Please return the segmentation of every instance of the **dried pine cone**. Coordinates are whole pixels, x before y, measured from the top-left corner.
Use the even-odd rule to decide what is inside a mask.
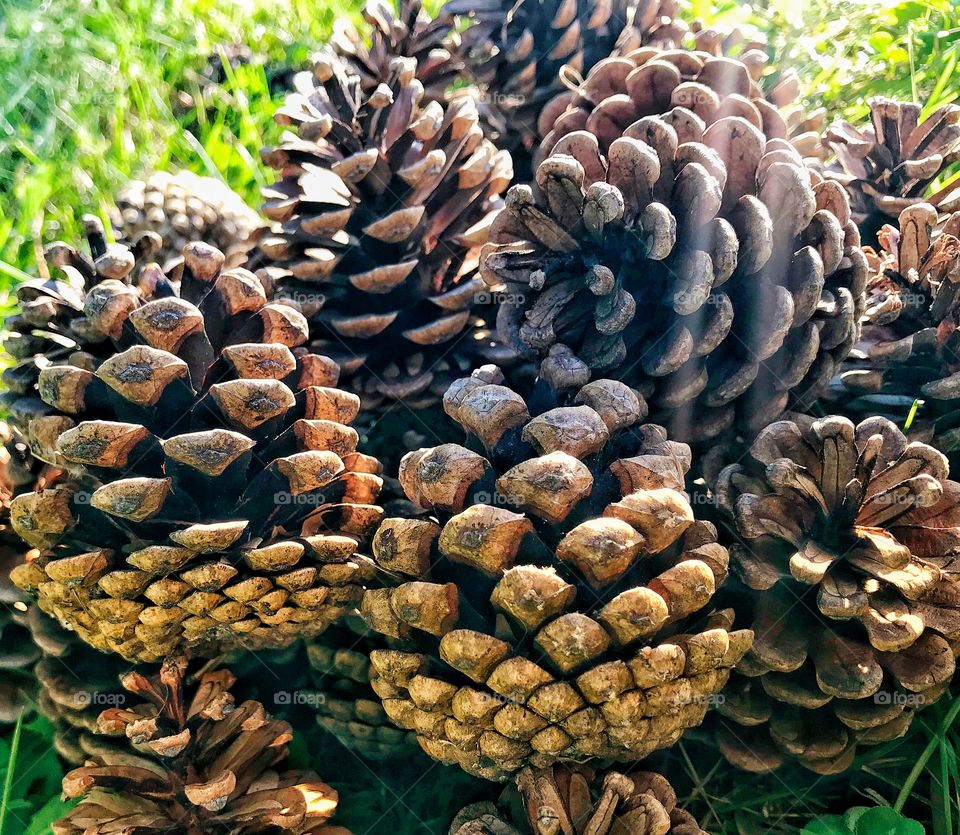
[[[960,105],[950,104],[940,106],[920,123],[921,105],[879,97],[870,100],[871,126],[857,127],[846,122],[835,125],[828,131],[827,137],[843,172],[831,172],[831,176],[843,183],[849,191],[855,219],[861,223],[874,214],[886,219],[897,217],[902,210],[918,202],[928,202],[944,213],[960,209],[955,181],[931,193],[931,185],[950,166],[960,158]]]
[[[262,222],[258,214],[221,180],[184,171],[173,173],[154,170],[142,180],[130,180],[117,192],[116,205],[111,218],[116,233],[122,240],[133,241],[147,231],[159,234],[163,246],[156,257],[162,264],[178,257],[187,244],[200,241],[216,247],[227,255],[227,266],[238,266],[244,262],[249,245],[248,240]]]
[[[775,767],[790,757],[818,772],[840,772],[852,762],[857,743],[874,744],[904,734],[917,707],[930,704],[944,691],[955,669],[953,642],[960,636],[960,598],[955,555],[960,536],[960,485],[948,480],[945,456],[921,443],[910,443],[893,424],[882,418],[870,418],[855,426],[846,418],[830,417],[815,421],[774,423],[760,433],[743,463],[731,465],[721,475],[717,489],[719,505],[727,513],[742,541],[731,548],[731,562],[742,582],[752,590],[754,646],[741,663],[719,711],[736,725],[721,738],[721,749],[735,764],[757,770]]]
[[[53,743],[59,755],[70,765],[80,766],[92,758],[112,764],[129,763],[130,755],[122,744],[99,733],[96,718],[107,707],[125,705],[127,698],[120,684],[120,676],[130,670],[130,665],[114,654],[105,654],[91,648],[73,633],[65,629],[35,606],[30,606],[25,618],[31,640],[41,655],[34,669],[39,689],[38,705],[40,713],[54,725]]]
[[[100,732],[121,738],[147,765],[92,765],[73,770],[63,779],[63,791],[66,798],[82,798],[80,804],[52,827],[53,835],[105,835],[116,832],[221,833],[225,835],[257,835],[268,832],[288,832],[303,835],[348,835],[344,829],[326,825],[337,808],[338,794],[311,772],[277,771],[286,758],[291,729],[287,723],[270,718],[261,704],[250,700],[237,705],[229,691],[235,678],[226,670],[202,674],[195,685],[186,680],[186,662],[175,657],[165,662],[156,676],[132,672],[123,677],[123,686],[142,702],[104,710],[98,720]]]
[[[139,273],[136,287],[110,279],[88,292],[84,308],[89,328],[110,336],[115,353],[98,364],[88,357],[41,370],[38,391],[52,413],[32,420],[28,431],[35,455],[71,471],[62,485],[16,497],[10,506],[13,528],[42,555],[13,571],[13,581],[36,596],[40,606],[95,647],[140,662],[155,662],[184,644],[204,654],[241,646],[250,649],[286,645],[298,637],[314,635],[357,603],[374,563],[356,553],[360,539],[380,520],[378,462],[355,451],[358,436],[348,425],[359,409],[358,397],[336,388],[336,363],[299,347],[307,340],[307,322],[294,308],[267,300],[261,283],[245,269],[222,270],[223,254],[199,242],[187,246],[178,273],[167,276],[153,263]]]
[[[646,394],[656,419],[680,440],[703,441],[735,429],[751,436],[789,406],[805,405],[826,386],[858,337],[868,267],[842,189],[834,182],[817,182],[787,139],[764,136],[767,115],[779,120],[778,111],[747,99],[752,85],[746,65],[728,58],[701,58],[695,53],[640,50],[649,58],[634,70],[632,61],[618,60],[599,65],[583,85],[583,95],[606,97],[586,118],[585,128],[562,135],[536,173],[536,188],[513,186],[482,257],[482,274],[490,285],[507,284],[497,323],[501,339],[528,358],[543,358],[558,349],[571,352],[595,374],[613,374]],[[720,99],[706,84],[737,92]]]
[[[860,342],[847,358],[827,395],[832,407],[858,419],[879,413],[902,425],[918,397],[925,401],[911,430],[911,437],[927,441],[934,439],[939,451],[952,453],[960,449],[960,332],[960,304],[957,299],[960,277],[960,212],[939,223],[936,209],[929,204],[919,202],[901,211],[897,227],[885,225],[879,235],[881,252],[867,251],[871,272],[867,285],[867,304]]]
[[[351,71],[360,76],[364,92],[369,96],[389,76],[391,62],[399,57],[416,59],[417,64],[417,78],[423,86],[426,101],[445,101],[449,90],[463,78],[464,64],[462,58],[453,54],[455,43],[452,39],[454,22],[450,15],[442,14],[434,18],[424,12],[422,0],[399,0],[396,8],[391,0],[368,0],[363,10],[363,16],[370,29],[368,39],[360,35],[349,21],[338,19],[335,23],[335,33],[331,44],[338,55],[346,61]]]
[[[678,7],[676,0],[642,0],[637,4],[622,0],[479,0],[448,0],[441,14],[462,16],[470,22],[462,36],[461,49],[468,72],[481,91],[494,128],[497,145],[511,150],[519,163],[536,145],[542,136],[538,123],[545,106],[564,89],[564,78],[584,74],[616,48],[628,49],[650,42],[672,45],[681,38],[687,27],[673,19]]]
[[[586,384],[568,403],[531,417],[523,400],[510,389],[473,377],[455,382],[444,399],[449,414],[474,436],[469,442],[485,455],[453,443],[409,453],[401,463],[400,478],[409,499],[437,514],[435,519],[386,519],[373,540],[377,564],[402,580],[396,587],[367,590],[361,611],[371,628],[410,643],[410,649],[372,651],[373,686],[393,722],[414,731],[427,754],[489,779],[503,779],[524,766],[590,758],[634,760],[675,741],[686,728],[701,723],[709,702],[751,642],[750,631],[731,632],[727,612],[695,621],[726,575],[727,555],[710,524],[696,521],[684,490],[690,448],[667,440],[661,427],[639,425],[646,408],[625,385],[607,380]]]
[[[499,806],[489,803],[472,804],[461,811],[450,827],[448,835],[533,835],[587,833],[591,835],[706,835],[689,813],[678,807],[676,793],[667,779],[657,773],[636,771],[624,774],[616,771],[597,774],[591,769],[583,767],[569,768],[558,767],[550,769],[526,769],[518,775],[516,789],[509,787],[501,798]],[[510,813],[523,803],[524,819],[518,819]]]
[[[478,255],[500,194],[512,177],[509,156],[482,138],[475,103],[469,95],[456,95],[445,107],[436,101],[426,103],[414,59],[394,58],[375,90],[365,94],[361,78],[334,55],[319,59],[313,74],[301,73],[277,120],[298,130],[285,135],[279,147],[263,151],[264,160],[283,177],[265,192],[265,214],[278,224],[274,234],[261,241],[259,256],[251,262],[278,284],[281,293],[297,301],[308,316],[315,347],[338,360],[351,389],[363,395],[365,408],[373,408],[380,399],[402,399],[415,406],[440,398],[446,382],[483,347],[471,332],[472,309],[485,285],[477,273]]]
[[[108,244],[102,224],[96,216],[88,215],[82,218],[89,254],[63,242],[55,242],[45,249],[41,277],[17,285],[17,304],[15,313],[6,319],[3,347],[14,360],[14,364],[3,371],[2,403],[15,427],[24,428],[31,417],[49,412],[49,408],[40,400],[36,388],[40,370],[48,366],[75,362],[89,355],[100,360],[114,352],[105,335],[91,329],[83,313],[85,294],[98,283],[109,279],[128,282],[136,267],[152,259],[160,248],[160,240],[153,232],[142,236],[129,246]],[[47,275],[48,268],[54,268],[59,274]]]

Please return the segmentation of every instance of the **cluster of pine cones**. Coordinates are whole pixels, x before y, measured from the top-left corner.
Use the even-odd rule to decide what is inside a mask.
[[[285,765],[291,732],[315,724],[363,757],[381,762],[420,750],[442,763],[508,786],[500,801],[465,807],[450,833],[703,835],[665,777],[634,764],[694,729],[737,768],[765,772],[793,760],[820,774],[848,770],[860,748],[903,736],[916,714],[948,690],[960,651],[960,485],[948,476],[960,439],[960,190],[932,188],[960,155],[960,106],[944,105],[921,121],[919,105],[873,100],[870,125],[833,124],[794,102],[800,83],[750,34],[684,24],[669,0],[453,0],[430,18],[416,0],[370,0],[366,34],[341,27],[275,115],[286,132],[261,157],[277,173],[258,214],[217,180],[158,172],[120,192],[111,233],[89,216],[85,242],[51,244],[7,325],[0,482],[4,658],[0,721],[33,703],[55,723],[57,750],[72,766],[63,793],[82,800],[53,833],[336,833],[337,794],[317,776]]]

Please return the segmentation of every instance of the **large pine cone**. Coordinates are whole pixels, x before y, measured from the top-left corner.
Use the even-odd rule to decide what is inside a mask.
[[[960,485],[948,480],[945,456],[921,443],[910,443],[892,423],[877,416],[855,426],[846,418],[830,417],[815,421],[774,423],[759,435],[744,462],[725,468],[717,485],[718,499],[743,541],[730,549],[733,568],[752,594],[755,643],[737,670],[745,677],[731,683],[719,711],[739,726],[721,738],[722,751],[735,763],[751,769],[770,769],[791,756],[818,772],[841,771],[851,763],[857,743],[872,744],[904,734],[917,708],[932,703],[947,686],[955,667],[953,643],[960,635],[960,587],[957,583],[956,545],[960,542]]]
[[[160,247],[160,238],[152,233],[143,235],[130,245],[108,245],[101,220],[89,215],[82,218],[89,254],[64,242],[56,242],[45,248],[42,277],[19,283],[16,292],[17,300],[16,311],[3,323],[6,332],[3,348],[14,360],[14,364],[3,371],[2,403],[16,428],[25,428],[30,418],[50,411],[37,395],[37,382],[40,370],[48,366],[69,363],[75,355],[91,355],[101,360],[114,351],[104,334],[92,330],[83,312],[85,294],[99,282],[113,280],[129,283],[135,268],[154,258]],[[56,271],[51,277],[46,273],[50,267]]]
[[[641,50],[649,58],[637,68],[626,59],[603,63],[585,82],[582,94],[605,98],[590,114],[583,110],[587,129],[565,133],[538,169],[536,187],[516,186],[509,190],[504,211],[495,220],[482,262],[483,277],[491,285],[507,284],[497,324],[502,340],[528,357],[542,357],[562,345],[598,374],[613,374],[644,393],[654,409],[652,416],[680,440],[703,441],[735,428],[751,436],[791,405],[805,405],[829,383],[839,364],[857,341],[868,269],[842,188],[832,182],[817,182],[789,141],[763,135],[780,114],[747,99],[752,84],[746,66],[731,59]],[[737,92],[720,99],[707,82]]]
[[[359,409],[358,397],[336,388],[337,365],[300,347],[307,339],[307,322],[294,308],[267,300],[261,283],[245,269],[222,271],[223,255],[211,246],[190,244],[176,275],[166,276],[155,263],[141,270],[136,287],[116,280],[104,281],[88,292],[84,308],[89,328],[110,336],[115,353],[98,364],[88,355],[41,370],[38,391],[52,413],[31,420],[30,443],[39,458],[69,468],[72,478],[51,489],[20,495],[10,504],[13,528],[42,555],[13,571],[14,582],[38,597],[39,605],[95,647],[141,662],[158,661],[183,644],[206,654],[237,646],[249,649],[286,645],[297,637],[314,635],[357,603],[374,565],[356,552],[360,538],[379,521],[377,461],[356,452],[357,434],[348,425]]]
[[[121,683],[134,697],[129,704],[105,710],[98,719],[100,732],[123,739],[133,754],[148,761],[146,766],[127,764],[90,765],[73,770],[63,778],[63,791],[66,798],[83,798],[77,807],[52,827],[53,835],[104,835],[115,832],[222,833],[226,835],[256,835],[267,832],[288,832],[300,835],[347,835],[343,829],[326,825],[338,806],[338,794],[311,772],[279,771],[287,756],[287,744],[293,735],[289,724],[271,718],[261,704],[250,700],[237,705],[229,691],[235,678],[226,670],[202,674],[196,684],[186,683],[186,662],[176,658],[166,661],[156,676],[132,672],[124,676]]]
[[[525,769],[518,777],[515,788],[507,788],[498,805],[480,802],[464,808],[451,825],[448,835],[543,835],[549,833],[587,833],[591,835],[706,835],[689,813],[678,807],[676,793],[667,779],[658,773],[637,771],[625,773],[614,771],[598,774],[586,767],[556,767],[551,769]],[[511,813],[521,802],[527,817],[519,821]]]
[[[622,0],[519,0],[448,0],[441,13],[462,16],[470,22],[461,39],[461,49],[471,78],[480,88],[496,131],[496,143],[520,157],[528,155],[542,137],[538,124],[545,106],[564,91],[564,76],[582,76],[617,48],[628,50],[648,42],[674,46],[687,28],[673,18],[678,9],[676,0],[642,0],[637,4]]]
[[[602,758],[634,760],[675,741],[685,729],[701,723],[709,702],[751,642],[750,631],[730,632],[731,619],[726,612],[695,621],[726,576],[727,555],[710,523],[696,521],[683,487],[690,448],[667,440],[661,427],[639,425],[645,409],[628,387],[606,379],[583,387],[568,403],[532,418],[523,400],[510,389],[474,377],[456,382],[444,398],[448,413],[474,436],[469,442],[485,455],[453,443],[409,453],[401,463],[400,478],[409,499],[437,514],[435,519],[386,519],[373,540],[378,565],[404,580],[397,587],[367,590],[361,610],[371,627],[394,638],[410,640],[411,650],[377,650],[371,653],[375,689],[394,723],[414,731],[427,754],[489,779],[502,779],[527,764],[542,768],[557,761]]]
[[[35,606],[30,606],[25,618],[31,639],[41,656],[33,670],[39,687],[38,711],[54,725],[54,745],[59,755],[70,765],[79,766],[93,758],[109,764],[130,763],[130,752],[113,738],[103,736],[98,730],[97,717],[105,708],[125,704],[127,697],[120,684],[120,676],[130,670],[130,665],[114,654],[106,654],[93,649],[73,633],[65,629]]]
[[[349,20],[337,20],[331,46],[347,63],[351,71],[361,77],[364,92],[369,96],[390,74],[390,65],[398,57],[415,59],[417,63],[417,78],[422,83],[426,100],[443,102],[456,83],[463,80],[464,62],[457,52],[453,33],[454,23],[452,16],[443,14],[433,17],[424,12],[422,0],[399,0],[396,8],[391,0],[368,0],[363,10],[363,17],[369,27],[369,39],[358,33]]]
[[[154,170],[142,180],[132,180],[123,185],[117,194],[111,221],[117,234],[122,240],[133,241],[145,232],[157,233],[162,241],[162,247],[157,257],[161,264],[178,257],[187,244],[200,241],[216,247],[226,254],[228,266],[237,266],[245,260],[248,240],[262,222],[258,214],[221,180],[184,171],[173,173]]]
[[[264,239],[252,265],[264,266],[283,294],[297,301],[309,318],[315,347],[339,361],[348,385],[363,396],[366,409],[382,398],[401,399],[417,405],[439,398],[449,378],[445,370],[461,361],[468,363],[480,347],[471,336],[472,309],[485,287],[477,272],[480,245],[485,242],[497,199],[512,177],[509,157],[483,138],[474,101],[469,95],[454,96],[445,107],[436,101],[426,103],[414,59],[396,58],[375,90],[365,94],[360,76],[353,74],[339,58],[320,58],[313,73],[297,74],[296,88],[277,115],[278,122],[296,127],[297,134],[287,133],[278,147],[264,150],[263,159],[283,177],[265,192],[265,214],[278,224],[275,234]]]
[[[846,123],[835,124],[828,132],[827,137],[843,172],[831,172],[831,176],[845,184],[850,193],[852,209],[859,223],[872,215],[895,219],[902,210],[918,202],[928,202],[943,212],[952,212],[960,208],[960,194],[954,181],[931,193],[932,183],[950,166],[960,158],[960,105],[950,104],[940,106],[920,123],[921,105],[879,97],[870,100],[871,125],[859,127]]]
[[[936,449],[950,453],[960,450],[960,365],[960,305],[957,278],[960,273],[960,212],[939,223],[937,210],[929,204],[918,203],[900,212],[899,228],[886,224],[879,233],[880,252],[867,251],[871,272],[867,285],[867,307],[860,341],[843,364],[827,396],[832,407],[858,419],[879,413],[902,425],[907,418],[917,397],[925,402],[912,426],[911,435],[919,440],[935,440]]]

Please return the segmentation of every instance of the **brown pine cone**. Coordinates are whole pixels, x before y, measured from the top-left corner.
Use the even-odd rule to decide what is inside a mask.
[[[843,417],[776,422],[761,432],[744,461],[724,469],[717,487],[718,500],[742,541],[731,548],[732,567],[752,593],[754,645],[744,658],[719,710],[733,723],[721,739],[721,750],[735,764],[755,770],[770,768],[791,757],[819,773],[843,771],[852,761],[857,745],[891,740],[906,732],[916,708],[928,705],[942,694],[955,670],[954,642],[960,635],[960,598],[956,552],[960,537],[960,485],[947,479],[946,457],[922,443],[910,443],[893,424],[882,418],[870,418],[856,426]]]
[[[440,13],[465,18],[469,23],[461,38],[461,51],[470,77],[479,87],[498,147],[509,149],[523,172],[530,164],[522,164],[543,136],[538,123],[546,106],[565,89],[565,79],[585,74],[616,49],[629,50],[649,42],[672,46],[685,34],[686,26],[674,19],[679,4],[674,0],[642,0],[637,4],[622,0],[565,0],[449,0]]]
[[[901,211],[897,226],[885,225],[879,234],[880,252],[867,251],[871,274],[867,284],[867,307],[860,341],[844,362],[826,398],[831,407],[859,420],[878,413],[903,426],[917,397],[924,401],[909,434],[915,440],[932,441],[941,452],[954,453],[960,450],[960,346],[960,308],[957,279],[960,272],[960,212],[940,222],[935,207],[919,202]]]
[[[98,835],[116,832],[222,833],[226,835],[257,835],[267,832],[286,832],[310,835],[348,835],[344,829],[327,825],[339,803],[337,793],[311,772],[277,771],[284,763],[292,733],[289,724],[271,718],[261,704],[250,700],[237,705],[229,691],[235,678],[226,670],[202,674],[196,683],[187,682],[185,660],[172,658],[153,676],[130,671],[121,681],[135,703],[107,709],[98,719],[99,732],[121,739],[145,765],[101,764],[74,769],[63,778],[63,791],[65,798],[82,798],[80,804],[52,827],[53,835]]]
[[[364,93],[362,79],[333,55],[319,58],[313,73],[302,73],[276,120],[297,130],[286,134],[278,147],[264,150],[263,157],[283,178],[265,191],[264,213],[277,224],[274,234],[265,238],[251,264],[276,283],[281,294],[297,301],[309,319],[314,347],[339,361],[348,386],[363,396],[365,408],[374,408],[381,399],[402,399],[415,406],[439,399],[448,381],[485,346],[474,338],[472,308],[486,294],[476,266],[500,194],[512,178],[509,156],[483,139],[475,103],[469,95],[455,95],[445,107],[436,101],[426,103],[414,59],[395,58],[375,91]]]
[[[39,690],[38,706],[40,713],[54,725],[54,748],[69,765],[80,766],[92,758],[111,764],[129,763],[131,754],[115,740],[98,733],[97,717],[106,707],[125,705],[127,698],[120,684],[120,676],[130,670],[130,665],[114,654],[105,654],[90,647],[74,633],[65,629],[35,606],[31,606],[25,616],[29,639],[39,651],[39,660],[34,668]]]
[[[363,92],[370,96],[390,74],[390,65],[398,57],[414,59],[417,63],[417,78],[423,86],[425,102],[434,101],[444,102],[454,84],[463,80],[464,60],[455,53],[454,21],[451,15],[442,13],[435,17],[424,12],[422,0],[399,0],[396,8],[392,0],[367,0],[363,10],[363,17],[369,27],[369,37],[359,34],[349,20],[339,19],[334,24],[335,31],[331,44],[336,53],[346,62],[351,72],[360,76]]]
[[[505,790],[498,806],[490,803],[478,803],[464,808],[451,825],[448,835],[542,835],[549,833],[604,835],[706,835],[689,813],[678,807],[676,793],[667,779],[657,773],[637,771],[625,773],[610,771],[599,774],[583,766],[574,768],[524,769],[517,778],[516,785]],[[526,820],[517,820],[511,813],[521,802],[526,815]]]
[[[178,257],[187,243],[204,242],[226,253],[228,267],[241,265],[246,258],[250,237],[263,224],[260,216],[220,179],[197,175],[188,171],[171,172],[153,171],[140,180],[132,180],[123,185],[117,194],[111,219],[115,232],[121,240],[134,241],[145,232],[154,232],[162,239],[162,247],[155,257],[163,264]]]
[[[39,394],[52,413],[30,421],[29,436],[35,455],[70,472],[61,485],[16,497],[10,506],[13,528],[42,555],[13,571],[14,582],[38,598],[39,606],[96,648],[116,652],[131,661],[156,662],[181,646],[206,654],[237,647],[252,649],[285,645],[302,636],[312,636],[357,604],[374,565],[356,552],[360,541],[383,515],[375,503],[380,484],[377,461],[355,451],[358,435],[348,425],[359,409],[358,397],[338,389],[336,363],[300,347],[307,339],[307,322],[293,307],[268,301],[259,280],[245,269],[222,270],[223,254],[205,244],[190,244],[175,274],[166,275],[153,263],[138,273],[136,286],[109,279],[91,289],[84,304],[88,328],[109,336],[115,353],[98,364],[89,357],[41,370]]]
[[[50,365],[96,361],[110,355],[114,350],[103,334],[92,330],[83,314],[84,299],[87,292],[100,282],[110,279],[128,283],[135,268],[153,259],[160,247],[160,238],[152,233],[143,235],[130,245],[108,245],[101,220],[89,214],[82,219],[89,254],[63,242],[56,242],[45,248],[41,277],[20,283],[16,289],[17,303],[15,313],[6,319],[3,347],[15,363],[3,371],[2,403],[15,427],[23,430],[31,417],[48,413],[50,409],[39,398],[36,388],[40,370]],[[49,267],[55,269],[60,275],[48,276]]]
[[[830,176],[844,184],[849,191],[854,218],[861,223],[869,216],[878,215],[886,219],[895,218],[906,208],[918,202],[928,202],[944,213],[960,210],[960,195],[955,181],[932,192],[933,182],[950,166],[960,158],[960,105],[950,104],[940,106],[920,123],[921,105],[878,97],[870,100],[870,126],[858,126],[843,122],[830,127],[827,138],[843,172],[831,172]]]
[[[513,186],[482,257],[482,274],[489,285],[506,285],[497,323],[502,342],[529,358],[542,358],[558,347],[573,354],[596,374],[613,374],[644,393],[653,408],[652,416],[680,440],[703,441],[735,430],[752,436],[787,408],[806,405],[825,388],[858,337],[868,267],[842,189],[836,183],[818,182],[791,144],[770,127],[780,114],[748,99],[752,83],[746,66],[736,60],[648,49],[640,67],[621,59],[599,65],[581,88],[584,95],[606,97],[592,112],[582,111],[586,129],[564,133],[537,171],[536,187]],[[705,82],[738,91],[720,99]]]
[[[691,450],[668,440],[660,427],[639,424],[646,408],[625,385],[607,380],[587,384],[565,403],[532,417],[519,394],[474,377],[455,382],[444,399],[448,413],[472,435],[469,443],[484,455],[452,442],[406,455],[399,476],[408,498],[435,513],[435,519],[386,519],[372,542],[378,565],[402,581],[394,587],[367,590],[361,611],[371,628],[410,644],[410,649],[372,651],[373,686],[395,724],[414,731],[427,754],[489,779],[503,780],[524,766],[593,758],[634,760],[675,741],[685,729],[701,723],[711,699],[751,642],[750,631],[731,632],[728,613],[698,619],[726,574],[727,555],[710,523],[696,521],[683,487]]]

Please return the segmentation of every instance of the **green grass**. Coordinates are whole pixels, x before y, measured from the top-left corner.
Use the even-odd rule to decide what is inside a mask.
[[[259,160],[259,149],[279,135],[271,115],[283,91],[270,84],[285,67],[302,67],[329,34],[335,17],[359,17],[357,0],[0,0],[0,307],[15,283],[34,273],[43,242],[77,238],[83,213],[105,213],[115,189],[128,177],[154,167],[180,167],[220,177],[253,203],[269,176]],[[806,105],[826,107],[831,117],[862,118],[871,95],[918,96],[931,107],[958,97],[956,70],[960,48],[960,5],[954,2],[875,2],[774,0],[753,5],[691,0],[689,12],[711,22],[752,24],[767,34],[775,59],[801,73]],[[815,816],[841,813],[854,806],[888,807],[922,821],[932,835],[960,832],[960,733],[955,722],[960,702],[946,698],[919,716],[906,739],[867,750],[847,776],[818,778],[798,769],[758,778],[735,774],[718,762],[716,753],[691,741],[658,758],[676,779],[682,795],[711,832],[743,835],[798,832]],[[358,834],[442,832],[457,804],[497,792],[452,770],[418,760],[375,773],[328,742],[297,750],[342,791],[344,822]],[[0,736],[3,787],[0,833],[44,833],[65,808],[57,796],[62,770],[51,750],[51,725],[35,718]],[[201,78],[209,59],[238,43],[253,47],[254,62],[233,69],[223,61],[225,83],[209,86]],[[817,831],[829,833],[837,821],[828,818]]]

